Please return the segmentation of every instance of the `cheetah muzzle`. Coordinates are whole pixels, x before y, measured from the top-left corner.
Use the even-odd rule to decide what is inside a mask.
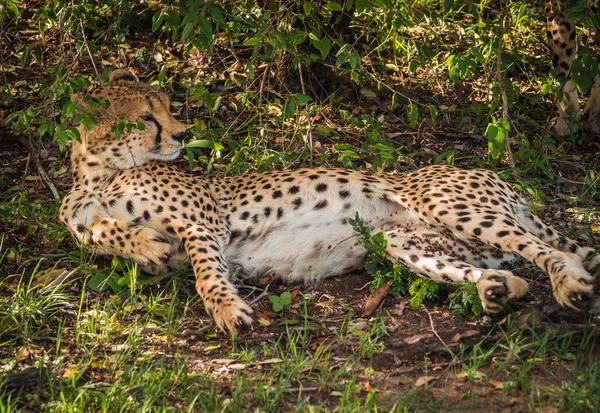
[[[196,277],[196,287],[208,312],[222,330],[237,334],[252,322],[252,309],[239,297],[228,279],[228,264],[240,265],[246,274],[257,275],[272,272],[286,281],[314,281],[362,268],[366,254],[348,221],[357,211],[372,231],[385,233],[388,240],[387,254],[392,260],[399,261],[421,276],[440,282],[459,283],[466,279],[475,282],[484,307],[491,311],[500,311],[507,301],[524,295],[529,287],[525,281],[506,270],[497,270],[519,255],[533,262],[549,274],[555,298],[564,307],[584,310],[598,304],[593,291],[594,279],[587,271],[600,263],[599,257],[583,262],[593,251],[561,236],[534,216],[513,190],[494,173],[484,170],[468,171],[445,165],[436,165],[403,175],[380,174],[364,171],[318,168],[214,178],[193,177],[162,161],[174,159],[182,149],[186,128],[171,115],[169,98],[156,89],[138,82],[128,71],[114,71],[109,84],[91,94],[91,99],[109,102],[94,113],[99,121],[90,131],[80,126],[81,142],[73,141],[71,157],[74,185],[62,204],[60,218],[78,241],[94,248],[101,254],[127,257],[157,272],[186,261],[191,263]],[[123,115],[128,122],[143,122],[145,126],[116,138],[110,129],[117,115]]]

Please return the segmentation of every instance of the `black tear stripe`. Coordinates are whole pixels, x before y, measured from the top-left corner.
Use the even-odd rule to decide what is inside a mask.
[[[157,132],[155,138],[155,143],[151,150],[151,152],[155,153],[159,152],[160,144],[162,140],[162,128],[161,124],[157,121],[155,117],[150,114],[146,114],[142,117],[144,121],[153,123],[157,127]],[[155,106],[151,98],[148,97],[147,100],[150,107],[153,112]]]

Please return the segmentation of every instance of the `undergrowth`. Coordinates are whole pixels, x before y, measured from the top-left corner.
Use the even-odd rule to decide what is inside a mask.
[[[449,304],[452,314],[459,316],[479,316],[482,312],[482,308],[475,284],[467,280],[458,285],[440,283],[417,275],[409,270],[404,264],[398,261],[392,262],[386,252],[388,242],[382,232],[373,235],[357,212],[354,218],[348,220],[353,229],[361,235],[359,242],[365,249],[367,253],[367,257],[364,268],[373,278],[372,288],[377,288],[387,283],[391,284],[390,292],[411,297],[409,303],[412,308],[419,308],[423,301],[436,302],[445,297],[449,298]]]

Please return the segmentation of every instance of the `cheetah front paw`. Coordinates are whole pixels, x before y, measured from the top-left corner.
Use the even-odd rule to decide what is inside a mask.
[[[207,311],[211,314],[215,322],[220,329],[225,332],[229,332],[234,336],[236,336],[251,325],[253,320],[251,316],[254,312],[243,300],[233,293],[229,293],[227,297],[220,297],[216,299],[216,304],[212,305],[206,304]]]
[[[483,309],[490,312],[498,312],[502,310],[509,299],[521,297],[527,293],[529,287],[526,281],[513,275],[510,271],[500,270],[485,270],[476,283],[478,294],[481,300]]]
[[[599,305],[593,301],[599,301],[594,299],[594,290],[595,278],[588,273],[585,269],[581,268],[573,268],[566,269],[551,277],[554,297],[561,306],[579,311],[589,311]]]

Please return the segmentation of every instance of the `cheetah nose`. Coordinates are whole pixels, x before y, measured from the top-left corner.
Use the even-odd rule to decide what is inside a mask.
[[[184,140],[188,139],[190,135],[188,131],[187,130],[185,131],[179,132],[177,133],[172,135],[172,138],[177,141],[183,144]]]

